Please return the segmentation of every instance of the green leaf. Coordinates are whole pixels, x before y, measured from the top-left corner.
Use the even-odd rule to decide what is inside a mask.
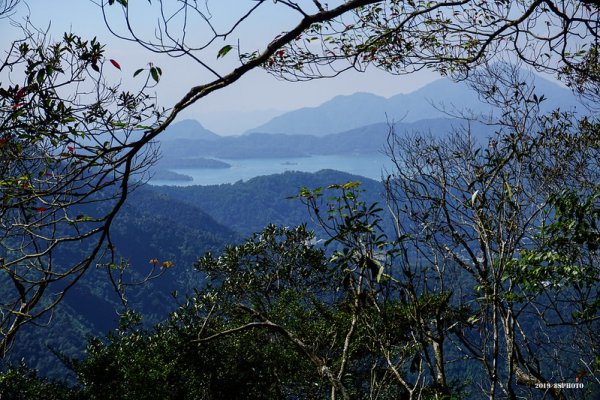
[[[230,45],[225,45],[225,46],[221,48],[218,52],[217,57],[217,59],[225,56],[228,52],[232,50],[233,47]]]
[[[41,84],[43,81],[45,77],[45,70],[39,70],[37,74],[37,78],[36,78],[38,83]]]
[[[135,77],[141,73],[144,69],[142,68],[137,70],[136,70],[133,75],[133,77]]]
[[[510,200],[514,199],[513,198],[513,193],[512,189],[507,181],[506,183],[505,181],[505,185],[506,191]]]
[[[349,190],[359,186],[361,185],[361,183],[357,181],[351,181],[341,185],[341,189]]]
[[[160,78],[158,71],[156,67],[151,67],[150,71],[151,75],[154,80],[154,81],[158,83]]]

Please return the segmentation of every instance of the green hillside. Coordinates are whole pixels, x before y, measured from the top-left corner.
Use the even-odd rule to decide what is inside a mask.
[[[160,277],[138,285],[127,287],[125,292],[129,306],[143,314],[143,324],[150,326],[164,320],[177,306],[179,301],[194,288],[202,287],[202,275],[195,272],[193,267],[197,260],[207,252],[219,253],[227,244],[231,244],[271,223],[278,225],[293,226],[307,223],[312,227],[307,208],[298,200],[290,200],[304,186],[312,188],[361,179],[371,201],[380,200],[381,185],[374,181],[330,170],[313,174],[290,172],[278,175],[258,177],[250,180],[229,185],[177,187],[141,187],[130,195],[113,226],[112,239],[117,255],[127,266],[126,280],[133,282],[142,280],[152,269],[151,259],[159,259],[158,268],[165,261],[173,262],[173,266],[163,271]],[[88,337],[100,336],[117,327],[119,320],[118,313],[123,307],[108,278],[108,268],[101,266],[89,271],[82,281],[70,291],[44,327],[31,326],[17,339],[8,361],[16,362],[22,358],[32,367],[49,376],[62,377],[67,371],[50,349],[72,356],[81,355]],[[84,249],[76,247],[62,253],[64,257],[71,257]],[[179,295],[177,301],[171,294],[176,291]]]
[[[349,181],[361,181],[362,187],[365,191],[365,201],[383,203],[383,188],[381,184],[373,180],[333,170],[324,170],[313,174],[301,172],[287,172],[275,175],[257,177],[246,181],[241,181],[231,184],[180,187],[164,186],[153,187],[152,190],[203,210],[221,224],[229,227],[241,235],[246,236],[259,231],[269,224],[292,226],[307,223],[313,229],[317,229],[316,225],[311,223],[305,206],[298,200],[291,200],[290,197],[297,195],[302,187],[310,188],[325,187],[337,183],[345,183]]]

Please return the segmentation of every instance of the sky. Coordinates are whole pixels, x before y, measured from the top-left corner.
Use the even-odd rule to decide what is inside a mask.
[[[180,118],[191,118],[199,120],[202,124],[220,134],[236,134],[255,126],[282,112],[304,107],[316,106],[338,95],[346,95],[358,92],[368,92],[387,97],[400,93],[409,93],[438,78],[437,74],[429,71],[405,76],[394,76],[372,68],[364,73],[349,71],[336,78],[294,83],[279,80],[261,70],[253,71],[234,84],[210,95],[183,112]],[[151,62],[160,66],[163,71],[161,82],[155,89],[160,105],[169,108],[179,100],[190,87],[211,81],[211,76],[190,58],[171,58],[146,51],[139,46],[117,38],[106,28],[100,8],[90,0],[23,0],[13,17],[13,24],[6,20],[0,20],[0,49],[7,49],[11,41],[20,37],[21,31],[14,26],[14,22],[21,22],[28,14],[35,27],[47,29],[52,36],[60,37],[66,30],[88,38],[97,37],[99,41],[106,44],[106,56],[119,61],[123,71],[111,71],[109,77],[121,81],[124,86],[134,84],[133,72]],[[216,60],[216,52],[225,44],[239,44],[245,50],[262,49],[278,34],[294,25],[298,17],[274,3],[267,2],[264,8],[247,20],[225,41],[220,40],[201,54],[202,60],[208,61],[213,68],[224,74],[233,67],[235,54]],[[214,24],[222,28],[238,18],[250,5],[255,4],[252,0],[208,0],[209,10],[203,9],[205,13],[210,11]],[[155,0],[151,6],[146,1],[134,0],[129,2],[136,29],[151,39],[159,13]],[[201,21],[193,21],[187,28],[188,39],[208,38],[208,32],[202,29]],[[123,25],[119,14],[110,14],[109,18],[117,32],[122,32]],[[121,7],[113,6],[111,11],[119,12]],[[312,3],[305,0],[299,3]]]

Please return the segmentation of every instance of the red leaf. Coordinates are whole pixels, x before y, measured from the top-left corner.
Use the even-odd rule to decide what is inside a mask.
[[[280,35],[275,36],[275,38],[271,41],[269,45],[273,44],[274,43],[283,36],[281,35],[283,34],[278,34]]]
[[[26,87],[22,87],[17,93],[15,97],[16,97],[16,102],[20,102],[18,101],[25,96],[26,92]]]
[[[121,67],[119,63],[113,59],[111,59],[109,60],[114,67],[120,70],[121,70]]]
[[[37,212],[41,214],[42,213],[48,210],[47,209],[46,207],[38,207],[36,210]]]
[[[75,149],[73,149],[75,148],[71,146],[67,146],[68,151],[71,153],[73,153]]]
[[[21,103],[17,103],[13,105],[13,109],[16,109],[21,107],[27,104],[26,102],[19,102]]]

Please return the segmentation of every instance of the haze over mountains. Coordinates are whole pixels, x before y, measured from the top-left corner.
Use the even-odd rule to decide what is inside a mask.
[[[442,111],[462,111],[471,110],[477,113],[486,113],[490,111],[490,106],[481,102],[476,93],[464,82],[455,83],[447,79],[439,79],[414,92],[386,98],[367,93],[358,93],[348,96],[338,96],[319,106],[303,108],[280,115],[266,123],[251,129],[245,132],[300,134],[319,136],[337,133],[372,124],[390,121],[415,122],[423,119],[446,118],[450,117]],[[538,95],[544,94],[547,100],[542,103],[542,111],[549,111],[558,107],[562,109],[581,108],[581,105],[571,91],[539,76],[535,76],[535,85]]]
[[[245,134],[237,136],[222,136],[202,126],[200,122],[192,120],[184,120],[174,124],[168,129],[160,140],[163,157],[157,166],[156,179],[163,181],[192,181],[191,177],[175,173],[173,169],[204,169],[229,168],[228,160],[251,159],[290,158],[331,155],[358,155],[379,154],[385,147],[388,135],[392,128],[396,133],[413,132],[430,133],[434,135],[445,135],[453,129],[464,129],[467,124],[465,120],[451,117],[461,114],[487,115],[501,112],[482,102],[474,91],[464,82],[456,83],[446,79],[439,79],[414,92],[386,98],[367,93],[358,93],[348,96],[338,96],[317,107],[303,108],[282,114],[257,127],[247,130]],[[547,112],[558,108],[583,113],[587,112],[571,91],[539,76],[535,76],[535,91],[540,98],[543,93],[545,99],[541,104],[542,111]],[[480,123],[471,123],[470,128],[474,136],[480,140],[486,140],[493,132],[494,128]]]
[[[196,119],[202,121],[202,124],[209,129],[218,132],[222,135],[228,136],[241,134],[246,131],[249,127],[253,127],[261,125],[269,121],[275,117],[281,115],[291,109],[260,109],[262,110],[244,111],[236,111],[232,113],[231,111],[207,112],[201,112],[196,115]]]
[[[410,123],[422,120],[447,119],[460,112],[488,113],[493,109],[488,105],[481,102],[476,93],[464,82],[457,83],[446,79],[439,79],[409,94],[401,94],[388,98],[368,93],[357,93],[347,96],[338,96],[316,107],[308,107],[284,113],[263,124],[246,130],[244,134],[256,133],[323,136],[340,133],[362,127],[379,123],[394,122]],[[539,76],[535,76],[535,92],[544,95],[546,99],[541,105],[542,111],[546,112],[557,108],[586,112],[576,96],[569,90]],[[192,140],[216,141],[222,138],[219,134],[203,127],[200,122],[192,120],[184,120],[170,126],[161,139],[162,142],[185,139]],[[234,113],[230,118],[236,118]]]
[[[303,157],[314,155],[355,154],[375,154],[381,151],[386,142],[391,126],[386,123],[375,123],[338,133],[321,136],[316,136],[305,134],[281,134],[255,133],[234,137],[221,137],[217,140],[193,139],[175,139],[162,142],[163,159],[170,161],[172,167],[176,167],[187,168],[185,164],[198,157],[228,159]],[[393,125],[395,131],[400,133],[417,131],[437,133],[446,132],[451,129],[467,125],[464,121],[439,118],[423,120],[410,123],[397,123]],[[490,128],[481,124],[474,124],[476,135],[482,137],[492,132]]]

